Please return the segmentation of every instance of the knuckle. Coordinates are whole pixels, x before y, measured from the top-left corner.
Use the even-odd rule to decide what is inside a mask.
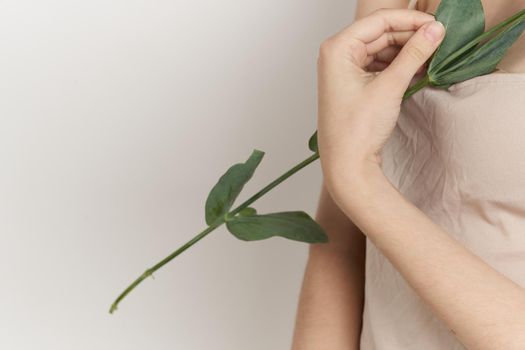
[[[377,17],[377,21],[382,21],[385,28],[385,31],[392,31],[392,28],[390,23],[386,19],[390,16],[391,16],[393,10],[395,10],[391,8],[387,8],[381,7],[383,8],[378,8],[373,11],[370,13],[370,17]]]
[[[397,45],[397,40],[394,33],[392,32],[387,32],[386,35],[387,41],[387,45],[389,46],[393,46]]]
[[[320,46],[320,51],[325,52],[331,52],[335,50],[339,45],[339,41],[335,36],[331,36],[323,41]]]
[[[326,53],[329,49],[330,44],[328,39],[323,41],[322,41],[320,45],[319,46],[319,53],[321,54]]]
[[[324,40],[319,47],[318,58],[317,62],[320,63],[324,61],[329,61],[337,57],[343,57],[348,59],[353,62],[361,62],[365,61],[367,57],[366,46],[358,40],[346,38],[346,39],[336,34]]]
[[[362,43],[357,40],[350,40],[345,43],[346,47],[345,47],[351,54],[356,53],[367,50],[366,49],[366,46]]]
[[[387,8],[381,7],[376,9],[370,14],[377,15],[382,15],[386,13],[389,9]]]
[[[325,56],[328,54],[329,54],[334,51],[335,44],[333,38],[327,38],[329,39],[325,39],[320,45],[319,50],[319,55],[321,56]]]
[[[426,59],[426,55],[424,50],[418,46],[416,45],[410,45],[408,46],[407,47],[407,55],[412,59],[419,62],[424,62]]]
[[[339,40],[334,36],[333,36],[326,39],[320,44],[319,51],[319,58],[322,59],[327,58],[332,56],[336,53],[340,51],[342,46],[340,40]]]

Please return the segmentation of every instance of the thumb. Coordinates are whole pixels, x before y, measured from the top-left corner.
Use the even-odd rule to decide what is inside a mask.
[[[409,86],[413,77],[423,65],[432,55],[443,39],[445,34],[445,29],[442,23],[437,21],[432,21],[422,25],[403,47],[399,53],[391,63],[378,77],[385,81],[385,86],[391,91],[397,91],[403,94]]]

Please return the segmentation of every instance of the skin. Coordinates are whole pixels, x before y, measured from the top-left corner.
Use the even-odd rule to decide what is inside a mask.
[[[323,42],[320,47],[318,61],[318,136],[323,174],[323,183],[316,218],[331,238],[328,244],[311,244],[298,307],[292,350],[328,349],[333,350],[358,349],[364,293],[365,235],[380,249],[421,297],[455,334],[460,342],[468,349],[525,349],[525,289],[504,276],[469,251],[406,199],[385,177],[381,169],[380,151],[393,130],[399,114],[402,95],[416,73],[440,44],[424,35],[425,24],[433,21],[433,17],[420,11],[405,11],[408,1],[359,1],[355,22]],[[507,72],[525,72],[524,57],[510,52],[499,66]],[[490,6],[486,1],[487,28],[513,13],[515,9],[498,11],[498,6]],[[396,33],[386,41],[381,40],[388,26]],[[420,9],[427,11],[438,3],[427,1]],[[512,52],[517,52],[525,40],[521,37]],[[403,8],[403,10],[388,10],[374,11],[379,8]]]

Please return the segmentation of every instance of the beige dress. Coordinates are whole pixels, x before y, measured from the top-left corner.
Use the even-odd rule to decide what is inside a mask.
[[[525,73],[508,73],[499,71],[455,84],[446,90],[431,88],[423,89],[404,102],[397,124],[383,151],[383,169],[388,179],[408,199],[467,248],[510,279],[525,287],[525,103],[523,92],[525,88]],[[465,349],[444,322],[440,320],[371,241],[367,238],[365,297],[360,350],[446,350]]]

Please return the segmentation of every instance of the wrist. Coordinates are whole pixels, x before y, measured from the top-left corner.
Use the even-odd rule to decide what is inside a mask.
[[[351,217],[351,213],[361,207],[366,206],[368,201],[385,193],[386,187],[393,187],[384,174],[379,162],[370,159],[360,162],[348,162],[343,169],[339,169],[334,172],[325,174],[325,181],[327,189],[331,194],[334,201],[347,216]]]

